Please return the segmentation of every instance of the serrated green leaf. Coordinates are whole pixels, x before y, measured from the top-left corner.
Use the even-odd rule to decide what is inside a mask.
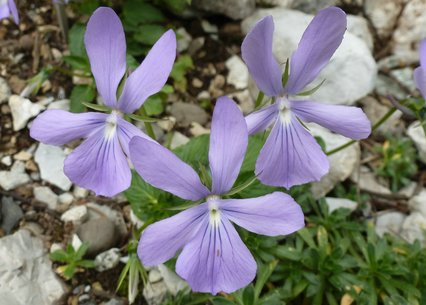
[[[83,112],[85,109],[84,102],[89,102],[93,101],[96,95],[96,91],[95,90],[92,86],[84,85],[79,85],[74,87],[71,93],[70,100],[70,108],[71,112],[80,113],[78,112]]]

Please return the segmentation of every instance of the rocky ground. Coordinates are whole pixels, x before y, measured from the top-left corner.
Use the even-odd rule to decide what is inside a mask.
[[[116,293],[118,277],[127,258],[127,245],[132,229],[139,224],[124,196],[120,195],[111,199],[96,197],[90,192],[73,185],[63,173],[63,161],[77,143],[64,147],[56,147],[38,143],[30,138],[28,130],[34,117],[45,109],[69,109],[69,92],[77,80],[56,71],[43,85],[37,95],[32,95],[27,81],[47,65],[60,65],[68,49],[62,36],[49,1],[33,1],[25,11],[21,10],[22,23],[17,27],[9,19],[0,22],[0,225],[0,304],[98,304],[111,305],[126,304],[125,293]],[[324,0],[320,1],[266,0],[255,0],[233,1],[192,0],[198,11],[189,20],[170,16],[180,35],[179,52],[191,55],[195,68],[188,73],[188,90],[169,95],[165,116],[170,120],[156,124],[155,131],[160,137],[173,131],[172,148],[186,143],[190,137],[209,132],[211,108],[210,100],[226,94],[237,100],[244,113],[252,112],[257,91],[240,56],[240,44],[245,34],[258,19],[273,14],[275,22],[274,52],[280,62],[284,62],[291,54],[315,11],[328,5],[339,4],[348,14],[348,31],[340,48],[319,78],[327,81],[313,96],[315,100],[341,104],[362,106],[373,124],[391,108],[390,95],[398,99],[418,95],[412,80],[413,69],[418,65],[418,42],[426,36],[426,2],[422,0]],[[331,156],[331,172],[319,182],[312,185],[312,191],[317,198],[325,197],[331,210],[343,206],[355,210],[357,202],[338,197],[334,189],[337,184],[354,185],[358,191],[369,194],[369,204],[363,213],[375,220],[379,234],[387,232],[399,235],[411,242],[417,239],[426,244],[422,230],[426,228],[426,191],[425,187],[426,137],[414,119],[398,111],[371,137]],[[391,191],[387,182],[374,175],[378,155],[373,147],[384,142],[387,134],[410,138],[416,145],[419,169],[409,185],[397,193]],[[71,280],[65,280],[59,274],[58,264],[49,259],[48,253],[72,243],[76,249],[83,241],[90,244],[88,255],[95,260],[96,269],[83,269]],[[149,272],[149,279],[153,284],[143,291],[149,304],[155,304],[168,291],[175,293],[185,285],[163,265]],[[311,131],[325,141],[328,151],[345,143],[347,139],[312,124]],[[135,304],[145,304],[146,300],[140,296]],[[214,15],[202,14],[202,10],[218,13]]]

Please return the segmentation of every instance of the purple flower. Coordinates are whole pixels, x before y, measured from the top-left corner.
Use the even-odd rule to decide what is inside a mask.
[[[129,141],[134,136],[149,138],[137,128],[123,119],[123,113],[131,113],[138,109],[149,96],[159,91],[165,83],[172,68],[176,53],[176,40],[173,31],[166,32],[156,43],[143,62],[126,80],[121,96],[117,99],[117,88],[126,71],[126,43],[122,25],[118,17],[112,9],[101,7],[96,10],[88,22],[85,38],[85,45],[98,90],[106,105],[113,110],[110,114],[92,112],[76,114],[60,110],[48,110],[37,117],[34,121],[29,134],[35,139],[47,144],[56,145],[62,145],[71,141],[82,138],[87,139],[66,158],[64,166],[64,172],[76,185],[93,190],[99,195],[112,196],[124,190],[130,186],[131,178],[131,172],[126,158],[129,154]]]
[[[1,1],[0,8],[0,20],[3,19],[8,18],[11,14],[16,24],[19,24],[19,17],[17,8],[15,3],[14,0],[7,0],[5,1]]]
[[[346,27],[346,15],[340,8],[330,7],[319,12],[313,19],[304,33],[297,49],[291,56],[290,65],[290,74],[287,84],[283,88],[282,79],[282,70],[273,55],[272,48],[274,25],[271,15],[259,21],[245,38],[242,45],[242,56],[254,80],[261,91],[274,98],[273,104],[251,114],[246,117],[249,134],[260,132],[273,125],[272,130],[264,146],[261,151],[256,164],[256,174],[264,184],[288,188],[292,186],[318,180],[329,171],[329,164],[328,159],[315,140],[301,122],[313,122],[323,126],[335,132],[354,139],[362,139],[368,137],[371,131],[370,123],[361,108],[317,103],[310,100],[296,100],[293,96],[302,91],[307,85],[313,81],[328,62],[342,40]]]
[[[181,198],[193,201],[203,200],[204,203],[188,209],[174,216],[150,225],[143,231],[138,248],[138,254],[144,265],[151,266],[160,264],[172,258],[179,250],[183,249],[177,260],[176,267],[177,273],[188,282],[194,291],[216,293],[221,291],[229,293],[247,285],[252,281],[256,273],[256,262],[233,226],[232,222],[252,232],[270,236],[285,235],[295,232],[304,226],[304,217],[301,208],[289,195],[279,192],[252,199],[226,199],[219,197],[229,192],[237,177],[246,151],[248,140],[247,128],[243,117],[237,106],[228,97],[220,97],[217,103],[213,115],[210,139],[209,157],[212,180],[211,190],[204,186],[193,168],[183,162],[172,153],[158,144],[139,137],[133,138],[130,143],[130,151],[131,159],[138,173],[149,183],[156,187],[172,193]]]
[[[414,72],[414,80],[417,87],[421,93],[424,99],[426,99],[426,39],[423,39],[420,45],[420,66],[415,69]]]

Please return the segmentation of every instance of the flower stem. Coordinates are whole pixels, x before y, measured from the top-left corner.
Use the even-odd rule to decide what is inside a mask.
[[[390,118],[397,109],[398,108],[394,107],[390,109],[389,110],[389,111],[375,123],[372,127],[372,132],[379,128],[380,126]],[[327,152],[326,153],[328,156],[338,152],[350,146],[359,141],[353,140],[351,140],[338,147]]]
[[[259,91],[257,98],[255,102],[255,109],[256,109],[261,105],[264,98],[264,93],[261,91]]]
[[[150,122],[145,121],[144,124],[145,127],[148,135],[153,139],[156,140],[156,137],[152,126]],[[139,111],[141,115],[146,116],[147,116],[147,113],[144,107],[145,106],[142,106]]]

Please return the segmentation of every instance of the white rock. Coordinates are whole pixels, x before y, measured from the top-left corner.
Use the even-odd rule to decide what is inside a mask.
[[[409,198],[413,197],[415,193],[417,190],[417,183],[415,182],[410,182],[410,183],[398,191],[398,194],[405,196]]]
[[[222,14],[226,16],[235,20],[241,19],[246,17],[250,15],[254,11],[255,7],[255,0],[237,0],[239,1],[231,0],[217,0],[213,1],[209,0],[195,0],[191,2],[191,7],[194,7],[198,9],[216,14]]]
[[[380,236],[382,237],[385,233],[388,233],[398,235],[400,234],[403,224],[404,220],[406,219],[406,215],[402,213],[398,212],[388,212],[378,216],[376,220],[376,233]]]
[[[330,62],[313,82],[312,87],[318,84],[323,80],[326,80],[322,87],[312,95],[312,99],[326,102],[334,104],[341,104],[352,105],[359,99],[365,96],[374,88],[377,71],[377,66],[366,43],[358,37],[350,32],[346,32],[342,43],[333,56]],[[296,11],[279,8],[257,10],[254,14],[246,19],[242,23],[242,29],[243,33],[247,33],[252,26],[261,18],[268,15],[274,16],[275,27],[273,51],[279,63],[285,63],[297,46],[303,33],[313,16]],[[252,95],[256,96],[257,92],[252,91]]]
[[[347,199],[343,198],[339,198],[327,197],[325,199],[326,203],[328,206],[329,213],[331,213],[335,210],[339,209],[340,208],[345,208],[350,210],[353,211],[357,208],[357,202]]]
[[[90,220],[107,217],[108,219],[112,221],[115,225],[116,230],[120,238],[124,238],[127,234],[127,227],[122,214],[120,211],[115,210],[108,206],[104,205],[100,205],[90,201],[87,205]]]
[[[13,156],[15,160],[23,161],[27,161],[31,159],[32,158],[32,154],[30,152],[26,151],[22,150],[24,151],[21,151]]]
[[[371,21],[379,36],[385,37],[390,35],[394,27],[401,9],[402,9],[403,1],[399,0],[365,0],[364,5],[364,9],[366,14]]]
[[[72,184],[70,180],[66,177],[63,171],[64,161],[66,156],[63,150],[59,147],[44,144],[40,143],[35,153],[35,162],[38,164],[41,176],[42,179],[60,188],[65,191],[69,190]]]
[[[140,229],[143,226],[144,222],[139,219],[134,213],[132,209],[130,211],[130,220],[132,225],[135,226],[136,229]]]
[[[254,99],[251,95],[249,90],[247,88],[246,90],[238,91],[239,92],[230,93],[229,96],[235,100],[238,101],[238,104],[242,112],[246,115],[254,111],[255,107],[255,103]]]
[[[12,95],[9,99],[9,104],[13,120],[13,127],[14,131],[18,131],[26,127],[28,120],[34,117],[42,111],[44,107],[38,104],[33,103],[28,99],[21,97],[17,95]]]
[[[61,220],[65,222],[71,222],[76,226],[88,219],[88,210],[86,206],[85,205],[81,205],[72,208],[61,215]]]
[[[376,180],[376,176],[374,174],[369,168],[365,166],[361,166],[359,170],[359,172],[355,170],[351,176],[351,179],[353,182],[358,184],[361,190],[373,193],[385,195],[388,195],[392,193],[390,189],[382,185]]]
[[[174,149],[185,144],[189,142],[189,138],[182,134],[182,133],[175,131],[177,132],[174,132],[172,140],[170,146],[171,149]]]
[[[0,77],[0,104],[7,101],[9,98],[11,94],[11,91],[9,86],[4,78]]]
[[[11,166],[12,164],[12,159],[10,155],[7,155],[1,158],[1,163],[7,166]]]
[[[168,290],[172,295],[176,295],[178,292],[188,288],[188,287],[187,283],[183,280],[173,271],[168,268],[163,264],[159,264],[161,265],[158,265],[158,269]]]
[[[170,116],[166,118],[165,119],[158,122],[157,123],[158,126],[162,129],[166,131],[171,131],[176,123],[176,118],[172,117],[174,116]]]
[[[190,34],[188,33],[184,27],[182,27],[176,30],[177,42],[177,49],[179,53],[180,53],[187,50],[191,42],[192,38]]]
[[[350,176],[355,169],[359,161],[360,155],[359,143],[356,143],[328,157],[330,164],[330,170],[328,174],[321,178],[319,182],[312,183],[312,191],[315,198],[320,198],[324,196],[333,189],[336,184],[345,180]],[[326,145],[326,150],[329,151],[342,145],[348,142],[350,139],[337,134],[332,133],[326,129],[315,124],[306,124],[310,130],[311,134],[314,136],[321,137],[324,141]]]
[[[70,193],[67,192],[62,194],[58,197],[60,203],[63,205],[68,206],[73,202],[74,198],[74,196]]]
[[[64,99],[62,100],[55,101],[51,103],[50,103],[47,109],[57,109],[67,111],[71,110],[70,109],[70,100],[68,99]]]
[[[3,189],[7,191],[15,188],[19,186],[27,183],[30,182],[30,177],[25,172],[25,165],[24,163],[20,161],[16,161],[13,165],[10,171],[0,171],[0,185]]]
[[[89,193],[89,190],[82,188],[78,186],[74,186],[73,195],[77,198],[78,198],[82,199],[87,197]]]
[[[162,276],[160,272],[160,271],[156,270],[158,269],[154,269],[149,272],[148,279],[151,283],[155,283],[160,281],[161,279],[162,281]]]
[[[419,240],[423,246],[426,246],[425,232],[426,228],[426,219],[422,213],[418,212],[413,212],[406,218],[402,226],[402,230],[401,234],[407,241],[412,243],[416,240]]]
[[[73,234],[71,243],[72,247],[76,250],[80,248],[83,243],[80,238],[79,238],[77,234]]]
[[[204,19],[202,20],[201,21],[201,26],[204,32],[210,34],[214,34],[218,33],[218,27],[215,25]]]
[[[0,239],[0,278],[0,303],[6,305],[52,305],[57,304],[67,291],[65,285],[55,274],[52,270],[52,264],[43,247],[43,242],[38,238],[32,237],[27,230],[20,230],[14,234]]]
[[[228,59],[225,63],[225,67],[226,66],[228,70],[227,83],[232,85],[237,89],[244,89],[248,87],[249,77],[249,72],[247,67],[240,57],[238,55],[234,55]]]
[[[413,197],[409,200],[408,205],[411,211],[421,213],[426,219],[426,189],[422,189],[420,193]]]
[[[260,5],[261,6],[275,7],[276,6],[280,7],[291,8],[295,0],[256,0],[256,4]]]
[[[205,134],[209,134],[210,132],[210,130],[203,127],[203,126],[196,122],[192,122],[190,126],[190,132],[193,136],[197,136]]]
[[[51,253],[59,250],[63,250],[63,248],[61,244],[59,243],[52,243],[52,244],[49,251]]]
[[[49,187],[43,186],[38,186],[33,188],[34,196],[36,200],[41,202],[47,204],[48,208],[52,210],[56,210],[58,206],[58,195],[55,194]]]
[[[407,134],[415,144],[416,147],[418,151],[418,155],[420,160],[424,163],[426,163],[426,137],[422,127],[419,121],[415,121],[409,126],[407,130]]]
[[[120,249],[116,248],[113,248],[101,253],[96,256],[94,261],[96,266],[96,270],[100,272],[102,272],[111,269],[115,267],[119,264],[121,256]]]
[[[352,15],[347,15],[347,31],[355,35],[364,41],[371,52],[373,49],[373,37],[369,29],[367,20],[364,18],[360,16]]]

